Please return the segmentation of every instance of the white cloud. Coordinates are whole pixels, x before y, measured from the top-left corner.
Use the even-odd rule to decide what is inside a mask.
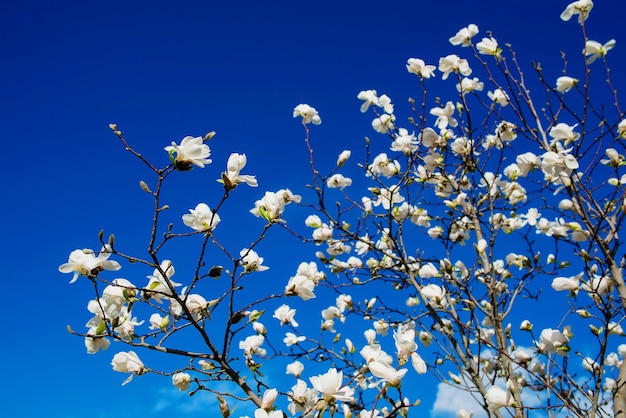
[[[183,415],[190,418],[197,416],[200,417],[211,416],[206,414],[212,411],[218,416],[219,410],[217,394],[206,391],[198,391],[192,396],[187,395],[190,392],[182,392],[173,387],[162,387],[157,390],[158,395],[158,399],[153,406],[153,411],[162,413],[165,412],[175,415]],[[211,385],[212,390],[222,393],[238,393],[239,389],[231,382],[221,382],[220,383]],[[224,397],[230,404],[232,414],[245,414],[250,412],[244,403],[240,402],[235,402]],[[235,405],[238,406],[235,412]]]
[[[437,396],[431,411],[432,418],[456,418],[456,412],[461,409],[474,412],[473,418],[484,418],[488,417],[478,401],[474,398],[469,390],[463,390],[445,383],[439,383],[437,389]]]

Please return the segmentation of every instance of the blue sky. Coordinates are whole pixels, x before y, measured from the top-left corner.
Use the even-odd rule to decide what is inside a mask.
[[[136,183],[150,174],[126,152],[107,126],[114,121],[138,150],[161,166],[168,163],[163,147],[186,136],[218,131],[211,143],[214,160],[213,174],[192,173],[190,183],[179,182],[181,207],[190,208],[198,202],[193,193],[204,182],[213,182],[231,152],[246,152],[249,162],[245,172],[258,175],[259,190],[243,190],[240,205],[251,205],[265,191],[288,187],[298,193],[309,178],[301,124],[290,117],[294,106],[304,101],[319,109],[324,124],[315,128],[316,144],[331,166],[341,149],[361,147],[363,137],[376,135],[370,128],[371,117],[360,114],[357,92],[373,88],[392,97],[398,109],[405,105],[407,97],[419,92],[415,77],[405,71],[406,58],[419,57],[435,64],[440,56],[463,52],[447,43],[458,29],[472,22],[514,47],[521,62],[541,61],[548,79],[555,79],[561,72],[559,51],[566,45],[582,45],[578,25],[557,18],[569,1],[378,1],[259,2],[239,1],[184,1],[176,3],[157,0],[124,2],[30,1],[0,3],[0,90],[0,136],[4,145],[4,200],[0,212],[5,222],[0,238],[4,283],[4,314],[1,323],[4,382],[0,408],[4,416],[27,417],[44,414],[50,418],[131,416],[168,417],[180,404],[196,406],[158,377],[146,377],[122,388],[123,375],[113,372],[109,364],[115,349],[89,357],[81,340],[66,333],[66,324],[80,330],[89,317],[85,307],[90,294],[86,283],[72,285],[56,270],[74,248],[98,248],[96,234],[102,229],[130,245],[141,246],[149,204]],[[616,1],[598,0],[588,26],[590,37],[603,43],[615,37],[618,44],[609,56],[617,78],[626,59],[621,36],[626,5]],[[292,265],[282,271],[276,266],[272,280],[284,283],[296,268]],[[272,261],[296,254],[285,249],[266,256]],[[234,232],[247,238],[245,225]]]

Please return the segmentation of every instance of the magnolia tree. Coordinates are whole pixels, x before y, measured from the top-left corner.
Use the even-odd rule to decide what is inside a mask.
[[[314,127],[322,122],[315,108],[300,103],[292,115],[301,119],[313,178],[304,189],[267,191],[255,203],[252,197],[246,226],[256,237],[237,248],[223,243],[233,231],[220,231],[220,222],[229,216],[228,198],[258,184],[255,176],[245,173],[246,155],[230,154],[225,169],[211,172],[223,185],[222,195],[210,196],[169,224],[166,214],[172,211],[163,195],[172,176],[185,176],[212,163],[207,142],[213,135],[186,138],[165,148],[170,160],[162,169],[136,151],[115,124],[110,126],[126,148],[153,172],[153,179],[139,185],[155,201],[147,252],[136,254],[100,233],[101,250],[74,250],[59,270],[92,285],[87,331],[69,331],[83,337],[88,354],[116,347],[112,368],[133,377],[151,373],[167,376],[175,387],[192,395],[202,390],[217,394],[221,415],[228,418],[235,405],[254,404],[254,418],[292,416],[394,417],[425,413],[419,410],[420,385],[432,376],[451,390],[475,399],[476,410],[457,410],[457,417],[487,416],[626,416],[626,345],[622,343],[626,293],[619,233],[626,212],[625,123],[606,59],[616,41],[603,43],[589,39],[584,25],[593,7],[592,0],[579,0],[568,5],[561,15],[563,21],[578,20],[582,40],[564,48],[562,76],[546,76],[538,63],[524,73],[514,53],[491,36],[480,37],[477,25],[468,25],[449,40],[460,52],[441,57],[437,66],[412,57],[406,67],[422,88],[420,97],[409,100],[413,116],[404,121],[397,119],[391,99],[372,90],[359,92],[362,112],[373,112],[372,128],[383,138],[365,142],[364,160],[353,165],[350,149],[339,154],[335,168],[324,174],[316,166]],[[271,229],[300,238],[305,258],[291,277],[283,277],[282,291],[250,294],[249,283],[269,268],[260,253]],[[185,278],[174,278],[178,245],[190,242],[197,247]],[[456,86],[457,93],[445,99],[432,98],[428,88],[437,79]],[[152,351],[176,359],[170,369],[143,361]],[[297,204],[306,215],[296,222],[285,222],[284,211]],[[144,275],[115,279],[123,264]],[[315,318],[300,326],[296,317],[304,309]],[[233,391],[218,392],[223,381],[232,382]],[[532,95],[528,86],[531,78],[540,94]],[[612,102],[605,106],[592,98],[609,97]],[[289,379],[275,379],[286,372]]]

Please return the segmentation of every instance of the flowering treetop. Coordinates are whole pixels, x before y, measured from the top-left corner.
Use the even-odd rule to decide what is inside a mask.
[[[210,137],[188,137],[165,148],[171,163],[160,170],[137,154],[114,124],[111,128],[129,150],[153,170],[156,180],[152,190],[144,181],[140,186],[156,202],[147,256],[130,255],[121,243],[99,237],[102,251],[75,250],[58,270],[87,278],[96,294],[87,306],[92,317],[81,335],[90,354],[109,348],[112,341],[133,348],[114,355],[112,369],[134,376],[155,373],[166,375],[179,391],[215,391],[222,416],[230,416],[232,402],[252,402],[255,418],[284,416],[405,417],[419,406],[419,383],[430,374],[441,384],[473,396],[475,408],[490,416],[529,416],[533,410],[547,415],[608,416],[626,411],[626,345],[621,342],[626,296],[619,232],[626,212],[625,148],[626,125],[608,69],[608,53],[615,45],[614,39],[603,45],[585,38],[583,53],[575,46],[583,73],[569,72],[548,81],[540,67],[534,67],[544,96],[531,95],[526,76],[511,48],[503,49],[492,34],[475,43],[480,29],[471,23],[448,40],[469,58],[452,53],[443,56],[436,65],[411,57],[405,66],[421,86],[421,100],[410,99],[412,116],[404,122],[391,98],[372,89],[358,92],[361,112],[373,112],[372,129],[381,136],[365,142],[365,158],[351,169],[353,150],[342,150],[331,171],[323,175],[316,167],[315,137],[309,126],[322,124],[318,111],[306,103],[297,105],[292,114],[301,120],[312,171],[311,184],[302,190],[264,191],[239,221],[258,235],[238,248],[228,248],[219,237],[230,232],[217,225],[232,215],[226,203],[239,184],[258,187],[256,176],[242,173],[248,160],[245,154],[231,154],[217,180],[225,187],[221,196],[207,196],[176,223],[163,226],[161,192],[169,175],[210,164]],[[245,291],[251,276],[275,271],[262,254],[269,229],[281,229],[312,248],[311,259],[302,260],[291,277],[284,277],[279,290],[250,296]],[[200,242],[196,262],[180,282],[173,282],[175,259],[164,258],[162,250],[192,236]],[[615,97],[614,109],[598,110],[589,80],[601,60],[610,95]],[[176,370],[158,370],[157,365],[140,359],[139,350],[187,357]],[[590,0],[572,2],[560,16],[565,22],[577,14],[583,33],[593,5]],[[106,272],[119,270],[123,263],[138,263],[153,273],[144,278],[109,279]],[[456,85],[456,96],[431,99],[427,85],[438,80]],[[270,362],[283,366],[289,383],[269,384]],[[299,225],[285,220],[285,210],[293,203],[307,212]],[[552,294],[550,319],[531,308],[552,291],[568,295]],[[238,390],[227,394],[216,392],[215,381],[230,381]],[[471,417],[474,411],[459,409],[456,416]]]

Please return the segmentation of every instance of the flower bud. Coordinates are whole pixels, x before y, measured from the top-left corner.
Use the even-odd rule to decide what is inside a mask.
[[[208,273],[209,277],[216,278],[217,278],[221,275],[223,270],[223,266],[212,266],[209,271]]]
[[[151,191],[146,183],[143,180],[139,182],[139,184],[142,190],[148,193],[151,193]]]
[[[598,328],[596,327],[592,324],[589,325],[590,330],[594,335],[599,336],[603,331],[603,327]]]
[[[533,327],[529,320],[523,320],[520,326],[520,330],[527,331],[532,331]]]
[[[219,402],[219,406],[220,412],[223,418],[228,418],[230,415],[230,409],[227,403],[221,396],[217,396],[217,398]]]
[[[211,370],[215,368],[215,365],[212,363],[208,361],[204,360],[200,360],[199,363],[202,368],[202,370]]]
[[[338,158],[337,163],[338,166],[342,166],[350,157],[351,155],[351,151],[349,150],[345,150],[341,152]]]
[[[261,405],[261,408],[267,411],[271,409],[277,397],[278,393],[276,389],[272,388],[273,389],[268,389],[264,392]]]
[[[583,309],[579,309],[575,312],[582,318],[589,318],[591,315],[587,310]]]

